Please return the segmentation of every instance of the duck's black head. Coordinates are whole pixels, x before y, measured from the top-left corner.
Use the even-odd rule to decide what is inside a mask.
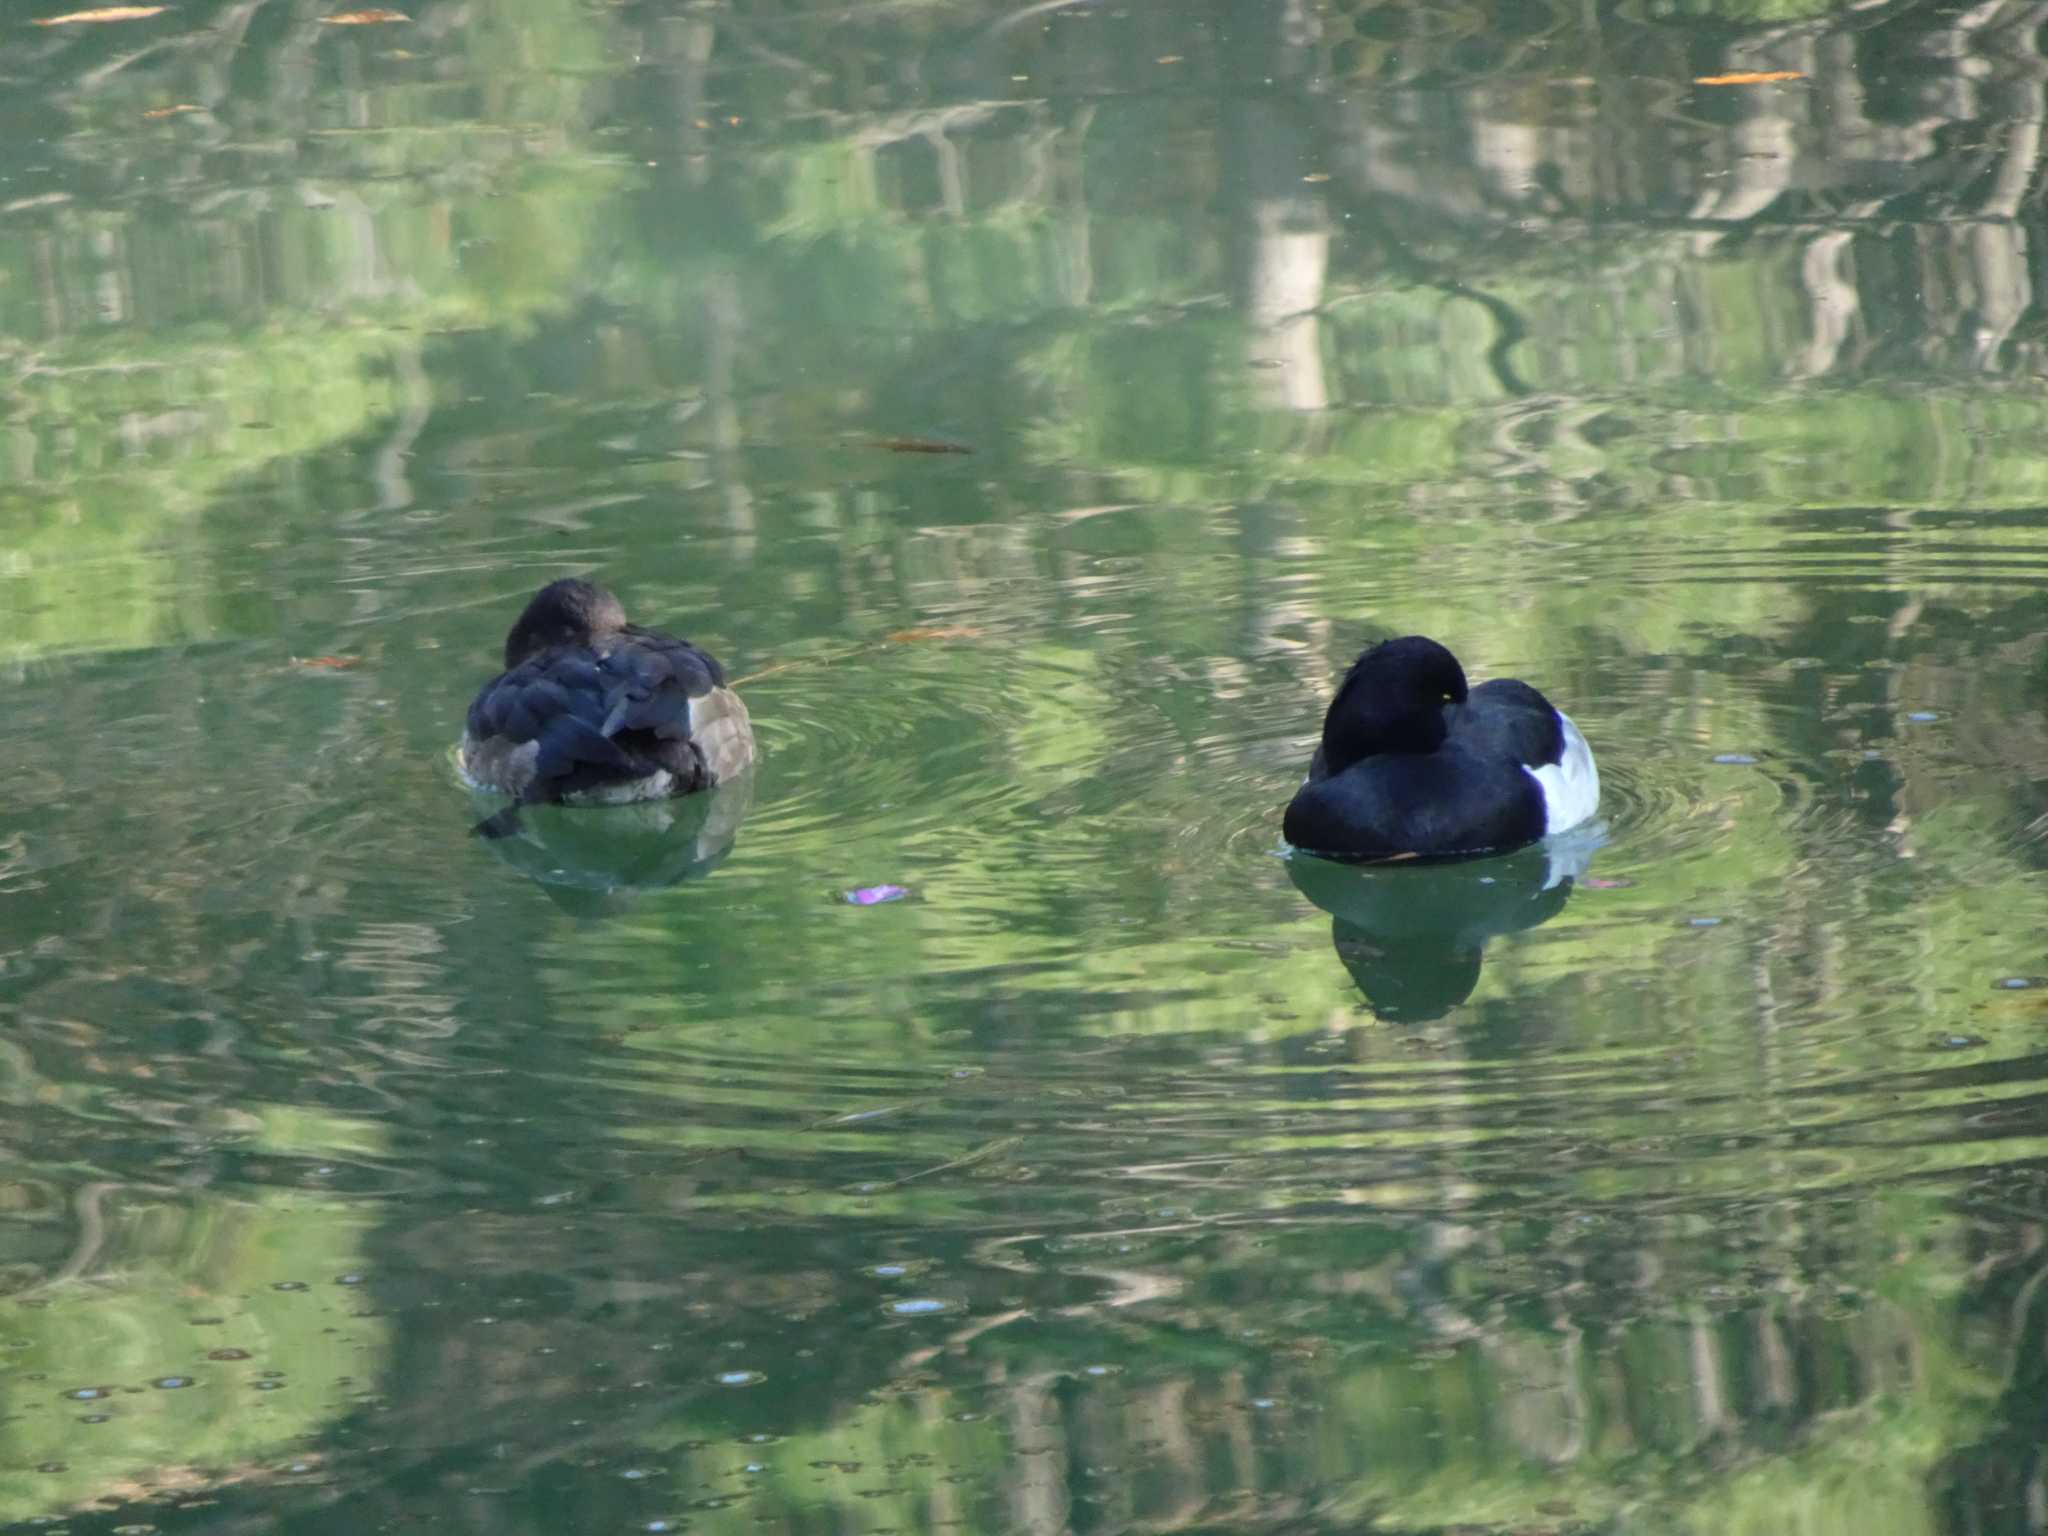
[[[612,592],[580,578],[564,578],[548,584],[535,595],[508,633],[505,648],[505,666],[508,671],[528,658],[556,645],[589,643],[594,636],[618,632],[628,623],[621,605]]]
[[[1359,760],[1381,753],[1428,753],[1442,746],[1446,733],[1445,705],[1464,703],[1468,692],[1465,676],[1455,657],[1443,645],[1419,635],[1386,640],[1364,652],[1351,668],[1326,713],[1321,744],[1326,772],[1335,775]]]

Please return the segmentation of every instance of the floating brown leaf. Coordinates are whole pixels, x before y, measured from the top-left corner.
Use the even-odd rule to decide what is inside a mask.
[[[915,454],[970,454],[974,450],[964,445],[941,440],[906,437],[883,437],[869,440],[871,446],[898,453]]]
[[[324,24],[349,26],[407,22],[411,20],[409,16],[394,10],[377,8],[338,13],[319,18]]]
[[[40,26],[104,23],[143,19],[160,14],[168,8],[161,5],[145,6],[112,6],[64,14],[55,17],[33,18],[33,24]]]
[[[361,657],[352,655],[327,655],[304,658],[293,657],[293,664],[301,668],[338,670],[350,668],[360,664]]]
[[[897,643],[963,638],[980,638],[985,632],[975,627],[961,625],[957,626],[926,626],[909,628],[891,633],[886,637],[889,641]]]
[[[1730,86],[1771,83],[1808,79],[1806,73],[1790,70],[1739,72],[1718,75],[1696,77],[1692,83],[1703,86]]]

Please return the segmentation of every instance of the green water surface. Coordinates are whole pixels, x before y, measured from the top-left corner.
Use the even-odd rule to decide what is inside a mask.
[[[2048,423],[2047,4],[2002,0],[402,0],[381,20],[334,0],[181,0],[156,12],[63,21],[65,0],[15,0],[0,34],[0,1526],[88,1533],[1381,1533],[2013,1536],[2048,1526]],[[1418,629],[1569,708],[1600,756],[1602,817],[1570,845],[1440,869],[1348,873],[1281,856],[1279,825],[1337,673],[1369,639]],[[525,594],[562,572],[590,573],[743,677],[764,761],[714,805],[530,817],[525,838],[485,843],[447,752]]]

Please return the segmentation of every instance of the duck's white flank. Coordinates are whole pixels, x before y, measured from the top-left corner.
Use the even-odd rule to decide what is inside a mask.
[[[1571,719],[1562,712],[1558,712],[1565,743],[1560,763],[1525,769],[1538,781],[1546,807],[1546,835],[1554,834],[1583,822],[1597,811],[1600,797],[1599,775],[1589,746]]]

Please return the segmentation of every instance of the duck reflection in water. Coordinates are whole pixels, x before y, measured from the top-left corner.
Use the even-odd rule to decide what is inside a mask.
[[[1603,823],[1587,822],[1503,858],[1420,865],[1372,866],[1338,863],[1296,852],[1286,860],[1294,883],[1316,905],[1332,915],[1332,944],[1377,1016],[1389,1022],[1416,1023],[1438,1019],[1468,1000],[1480,977],[1484,947],[1491,938],[1536,927],[1557,915],[1607,835]]]
[[[753,775],[750,770],[706,793],[592,810],[551,806],[526,807],[509,833],[476,842],[538,883],[558,907],[579,916],[601,916],[623,910],[647,893],[711,874],[731,852],[753,795]],[[495,803],[477,791],[474,806],[481,813]]]

